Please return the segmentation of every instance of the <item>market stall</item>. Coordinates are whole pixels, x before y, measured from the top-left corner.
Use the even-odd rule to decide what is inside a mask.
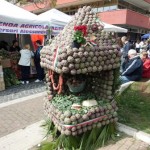
[[[27,34],[46,34],[46,30],[48,29],[48,22],[39,18],[38,17],[38,16],[17,6],[10,3],[4,0],[0,0],[0,7],[1,5],[0,14],[0,33],[4,33]],[[9,8],[9,12],[8,10]]]
[[[47,69],[46,79],[47,83],[47,97],[45,97],[45,112],[50,120],[48,123],[48,132],[52,134],[52,138],[49,144],[50,144],[51,148],[56,150],[63,149],[74,150],[72,149],[93,150],[99,149],[97,148],[103,145],[106,141],[115,136],[116,123],[118,119],[117,114],[117,106],[114,98],[116,87],[117,89],[120,64],[120,53],[118,44],[113,33],[105,31],[103,24],[98,18],[96,14],[92,12],[92,8],[89,6],[85,6],[79,9],[72,20],[64,27],[63,31],[54,38],[50,44],[51,45],[44,46],[41,52],[41,66]],[[42,149],[47,145],[43,145]]]
[[[0,8],[1,6],[0,13],[0,33],[14,34],[18,35],[19,34],[30,34],[45,35],[47,32],[49,22],[42,19],[39,19],[38,16],[23,9],[4,0],[0,0]],[[5,51],[3,48],[0,48],[0,55],[2,59],[2,65],[4,69],[3,69],[6,73],[5,75],[4,73],[4,78],[8,78],[5,76],[11,73],[11,72],[7,70],[12,70],[12,72],[15,72],[16,78],[20,79],[20,76],[18,64],[18,59],[20,58],[19,54],[20,53],[16,51],[12,53],[10,52]],[[14,78],[11,77],[13,81]],[[9,12],[8,10],[9,8]],[[13,38],[12,40],[14,40]],[[6,56],[7,54],[7,58]],[[8,85],[10,85],[9,83]]]

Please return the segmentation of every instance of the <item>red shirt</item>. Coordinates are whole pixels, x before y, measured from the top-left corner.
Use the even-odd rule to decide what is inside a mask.
[[[142,77],[145,78],[150,78],[150,59],[147,59],[143,61],[143,72]]]

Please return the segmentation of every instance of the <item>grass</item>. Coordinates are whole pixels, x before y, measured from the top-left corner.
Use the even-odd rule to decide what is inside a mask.
[[[145,83],[140,82],[136,82],[120,96],[117,97],[118,101],[119,111],[118,109],[119,118],[119,122],[120,122],[136,129],[141,130],[150,134],[150,85],[148,85]]]

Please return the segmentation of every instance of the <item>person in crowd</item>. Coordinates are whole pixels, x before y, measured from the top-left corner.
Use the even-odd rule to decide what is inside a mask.
[[[21,66],[21,70],[22,80],[22,84],[26,84],[24,83],[28,84],[29,82],[30,69],[31,59],[34,55],[34,54],[30,49],[30,45],[28,44],[27,43],[21,51],[20,49],[20,52],[21,56],[18,64]]]
[[[143,65],[142,61],[138,55],[137,57],[137,53],[136,50],[132,49],[128,51],[128,58],[129,58],[127,62],[124,62],[123,69],[123,71],[120,77],[120,79],[122,83],[122,84],[130,81],[137,81],[141,79],[142,77],[142,69]]]
[[[121,39],[121,40],[123,44],[123,54],[124,58],[127,58],[128,54],[128,52],[130,49],[130,47],[131,45],[126,36],[123,36]]]
[[[122,52],[123,52],[123,44],[120,37],[118,37],[117,40],[117,42],[119,46],[119,51]]]
[[[148,58],[150,58],[150,37],[147,41],[147,48]]]
[[[37,73],[37,80],[34,82],[41,82],[44,78],[45,77],[44,74],[44,69],[41,67],[40,62],[40,52],[43,47],[41,42],[42,41],[38,40],[36,42],[37,47],[38,47],[36,51],[35,50],[34,62],[35,60],[35,65]]]
[[[129,41],[130,45],[130,49],[135,49],[135,42],[133,41]]]
[[[140,47],[142,47],[144,43],[144,40],[143,40],[141,41],[140,41],[139,45],[140,43]]]
[[[121,58],[121,65],[120,72],[124,71],[123,70],[123,65],[128,59],[128,52],[130,48],[131,45],[126,36],[123,36],[121,39],[123,46],[121,50],[122,55]]]
[[[150,60],[150,48],[147,52],[148,53],[148,57]]]
[[[140,42],[140,52],[147,50],[147,45],[148,45],[146,40],[144,40]]]
[[[150,39],[148,39],[147,42],[147,51],[150,50]]]
[[[140,51],[140,40],[136,40],[138,41],[135,43],[135,48],[138,54]]]
[[[143,72],[142,77],[145,78],[150,78],[150,58],[148,58],[148,54],[147,51],[142,51],[141,54],[141,58],[143,62]]]
[[[19,44],[17,40],[13,40],[12,44],[13,43],[14,44],[10,47],[9,51],[11,52],[15,52],[18,51],[19,53],[20,49]]]

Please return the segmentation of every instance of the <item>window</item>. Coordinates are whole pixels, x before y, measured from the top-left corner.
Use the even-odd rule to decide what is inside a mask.
[[[117,9],[117,5],[113,5],[113,6],[102,7],[96,8],[91,9],[96,13],[106,11],[116,10]]]

